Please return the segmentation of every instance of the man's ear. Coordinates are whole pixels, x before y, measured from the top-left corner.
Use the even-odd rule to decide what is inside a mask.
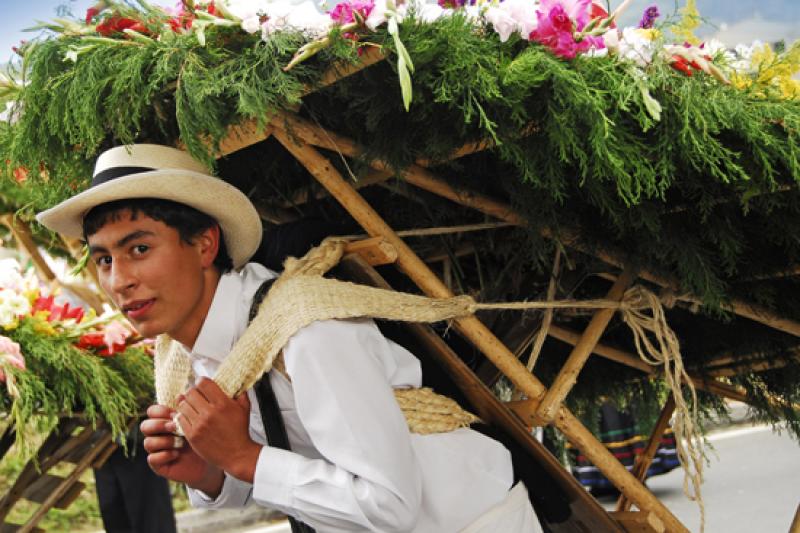
[[[196,243],[201,256],[201,263],[204,268],[208,268],[212,266],[219,252],[220,242],[220,229],[218,225],[213,225],[205,230],[199,235],[196,238]]]

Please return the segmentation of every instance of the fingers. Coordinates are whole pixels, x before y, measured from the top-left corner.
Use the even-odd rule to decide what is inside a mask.
[[[155,404],[148,407],[147,412],[147,416],[151,418],[171,418],[174,410],[164,405]]]
[[[162,469],[168,466],[176,460],[179,456],[179,451],[175,448],[158,452],[149,453],[147,459],[148,463],[153,470],[157,473]]]
[[[150,418],[141,422],[140,427],[141,431],[146,437],[174,433],[174,425],[171,418],[158,418]]]
[[[148,454],[152,454],[162,452],[170,452],[183,447],[184,443],[183,438],[170,435],[159,435],[161,436],[147,437],[143,440],[143,445]]]

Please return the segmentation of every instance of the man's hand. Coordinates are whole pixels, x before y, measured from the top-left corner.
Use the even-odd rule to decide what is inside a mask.
[[[174,435],[173,410],[163,405],[151,405],[147,411],[148,419],[141,423],[140,428],[145,437],[143,444],[145,449],[148,453],[148,462],[151,468],[159,475],[171,480],[184,483],[191,487],[202,491],[211,497],[216,497],[220,493],[224,479],[224,472],[219,468],[210,464],[199,456],[191,447]],[[180,448],[175,446],[181,444]]]
[[[252,483],[258,458],[262,447],[249,437],[250,405],[247,394],[243,393],[236,399],[229,398],[214,381],[202,377],[197,385],[189,390],[178,403],[179,422],[188,441],[197,454],[209,463],[218,467],[241,480]]]

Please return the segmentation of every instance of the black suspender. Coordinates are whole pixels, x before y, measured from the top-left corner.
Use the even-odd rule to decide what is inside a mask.
[[[254,387],[268,444],[273,447],[290,450],[289,441],[277,401],[267,373],[263,375]],[[263,300],[275,280],[271,279],[264,282],[259,288],[254,295],[249,314],[248,323],[255,318],[260,304]],[[290,516],[288,517],[293,533],[314,533],[314,529],[300,521]]]

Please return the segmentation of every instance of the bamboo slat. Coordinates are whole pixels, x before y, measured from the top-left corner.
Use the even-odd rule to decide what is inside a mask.
[[[566,397],[577,381],[577,376],[591,354],[614,314],[615,309],[602,309],[595,312],[590,322],[578,341],[541,402],[534,417],[534,421],[539,425],[550,424]],[[621,301],[625,292],[635,280],[635,273],[630,269],[626,269],[621,274],[607,294],[605,299],[612,301]]]
[[[670,394],[655,425],[645,448],[640,455],[636,456],[632,472],[635,477],[641,481],[645,480],[646,474],[654,458],[665,432],[669,425],[670,419],[675,409],[675,403],[674,396]],[[629,511],[631,507],[631,502],[624,495],[620,495],[616,508],[617,512]]]
[[[427,294],[434,297],[452,297],[451,293],[439,279],[394,232],[391,228],[342,177],[329,161],[312,147],[276,130],[274,136],[331,194],[369,234],[386,238],[398,251],[397,265]],[[652,511],[665,523],[670,531],[687,531],[676,517],[617,461],[615,457],[562,405],[553,422],[577,448],[583,451],[586,455],[622,493],[626,493],[641,511]],[[520,361],[474,316],[454,320],[456,327],[472,342],[519,388],[530,398],[541,398],[546,391],[544,385],[530,373]]]

